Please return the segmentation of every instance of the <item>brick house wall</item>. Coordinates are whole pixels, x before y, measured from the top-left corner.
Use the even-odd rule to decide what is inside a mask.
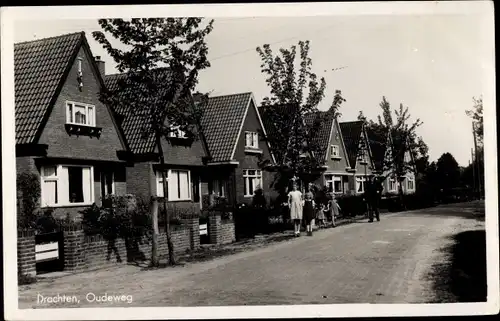
[[[126,194],[126,175],[125,164],[118,159],[116,151],[125,149],[113,121],[112,116],[107,107],[99,101],[100,84],[97,73],[91,65],[92,55],[82,46],[78,53],[77,58],[81,58],[83,81],[83,87],[81,91],[78,86],[77,76],[78,72],[78,59],[75,60],[58,96],[39,139],[38,143],[48,145],[47,156],[42,158],[32,157],[16,157],[16,168],[19,173],[25,171],[40,175],[40,168],[42,164],[84,164],[94,166],[94,176],[93,180],[94,194],[94,203],[101,205],[100,167],[114,168],[115,186],[115,194]],[[66,118],[66,101],[71,101],[95,105],[96,126],[102,128],[102,133],[99,138],[86,136],[69,135],[65,130]],[[64,218],[69,214],[70,218],[77,220],[81,217],[80,211],[88,206],[71,206],[54,208],[54,218]]]
[[[248,169],[260,169],[258,165],[260,158],[270,160],[272,159],[269,148],[266,142],[262,137],[263,133],[257,114],[256,105],[251,101],[236,147],[234,159],[240,163],[235,170],[237,203],[246,203],[248,204],[252,202],[252,197],[244,197],[244,187],[243,170]],[[245,131],[257,132],[259,136],[259,148],[263,154],[245,153]],[[268,203],[272,199],[278,195],[271,186],[274,176],[272,173],[262,170],[263,191]]]

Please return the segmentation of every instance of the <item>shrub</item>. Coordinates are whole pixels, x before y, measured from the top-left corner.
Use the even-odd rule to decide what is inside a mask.
[[[267,204],[267,202],[263,193],[263,190],[260,188],[254,192],[254,195],[252,201],[252,207],[257,208],[266,208]]]
[[[36,228],[37,215],[38,216],[36,212],[41,194],[40,182],[38,176],[33,173],[24,172],[18,174],[16,179],[17,183],[17,215],[18,227],[23,228]]]
[[[54,212],[52,208],[48,208],[44,210],[43,209],[42,215],[37,218],[36,223],[36,230],[37,234],[49,233],[54,232],[58,230],[60,225],[55,219],[53,216],[53,212]]]
[[[362,195],[344,195],[336,198],[337,202],[341,208],[341,212],[340,212],[342,216],[350,216],[352,217],[366,213],[366,203]]]
[[[92,235],[100,233],[100,221],[102,214],[101,208],[94,203],[93,205],[79,212],[82,214],[82,223],[84,231],[87,235]]]

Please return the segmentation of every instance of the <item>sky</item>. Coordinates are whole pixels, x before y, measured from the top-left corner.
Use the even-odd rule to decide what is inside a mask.
[[[269,42],[274,51],[296,45],[299,40],[309,40],[313,71],[320,77],[325,77],[327,85],[326,94],[318,108],[325,109],[330,106],[336,89],[340,89],[347,101],[342,105],[340,121],[356,120],[360,109],[368,119],[375,119],[381,112],[379,104],[384,95],[393,108],[398,108],[400,103],[408,107],[413,120],[420,119],[424,124],[416,131],[429,146],[430,161],[435,160],[445,152],[450,152],[462,166],[466,166],[471,158],[473,143],[471,120],[464,113],[473,106],[473,98],[482,95],[485,90],[485,74],[491,59],[491,45],[485,37],[485,24],[481,23],[482,16],[470,14],[436,15],[367,15],[279,17],[229,17],[215,18],[213,31],[206,39],[209,49],[208,58],[212,66],[201,72],[197,89],[202,92],[212,92],[211,96],[248,92],[253,92],[258,104],[270,93],[260,69],[260,59],[255,48]],[[106,64],[106,74],[116,73],[115,63],[100,45],[91,37],[91,32],[101,30],[96,19],[79,20],[63,20],[17,21],[14,26],[14,42],[27,41],[81,31],[85,31],[93,54],[102,57]]]

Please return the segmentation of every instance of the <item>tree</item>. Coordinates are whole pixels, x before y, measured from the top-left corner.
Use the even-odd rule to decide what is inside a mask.
[[[474,125],[474,130],[479,144],[480,144],[481,147],[483,143],[484,132],[483,121],[483,99],[481,95],[479,98],[477,98],[473,97],[473,109],[469,110],[466,110],[466,114],[470,117],[472,118]]]
[[[427,157],[428,148],[422,137],[418,137],[416,133],[416,129],[423,124],[420,119],[410,122],[411,116],[409,112],[409,108],[400,104],[398,109],[391,110],[390,102],[384,97],[379,105],[382,110],[382,114],[377,116],[377,123],[371,120],[364,123],[374,132],[383,137],[390,137],[389,144],[390,157],[386,157],[383,162],[383,170],[387,176],[392,176],[396,178],[399,183],[398,193],[401,201],[404,207],[403,189],[402,184],[408,172],[415,173],[418,162],[422,171],[428,163],[428,155]],[[409,159],[405,155],[410,155]],[[393,117],[394,113],[395,119]]]
[[[194,106],[191,93],[197,83],[199,71],[210,66],[207,56],[208,50],[205,38],[213,29],[213,20],[202,26],[203,18],[145,18],[128,20],[118,19],[102,19],[98,21],[103,31],[121,42],[127,49],[118,49],[113,46],[103,32],[97,31],[92,34],[95,40],[102,45],[117,64],[118,71],[124,74],[116,90],[102,90],[101,97],[103,102],[113,107],[131,111],[134,117],[140,118],[143,124],[142,135],[145,140],[153,142],[158,152],[160,165],[164,170],[165,162],[163,154],[162,138],[168,138],[170,133],[182,131],[188,138],[195,139],[201,111]],[[159,266],[158,253],[158,200],[152,197],[151,208],[153,235],[151,265]],[[174,250],[169,229],[169,220],[167,212],[166,226],[169,257],[169,264],[176,264]],[[164,195],[166,195],[167,183],[164,171],[162,169]],[[163,198],[163,205],[166,213],[166,198]]]
[[[309,55],[309,41],[298,41],[300,66],[296,66],[297,46],[293,45],[288,49],[281,48],[278,54],[274,53],[268,43],[256,49],[262,61],[261,70],[266,76],[266,82],[270,89],[270,95],[264,98],[262,104],[265,111],[265,116],[274,129],[272,134],[268,134],[267,140],[272,147],[275,158],[275,163],[272,169],[278,173],[275,185],[279,189],[294,177],[310,182],[318,175],[318,169],[323,160],[314,157],[322,153],[321,147],[314,139],[324,122],[325,117],[314,117],[318,111],[317,106],[325,96],[326,83],[324,78],[318,79],[317,75],[312,71],[312,61]],[[337,115],[341,104],[345,101],[340,90],[336,90],[332,104],[328,112]],[[308,118],[315,121],[304,121]]]
[[[449,153],[443,153],[438,160],[436,166],[436,179],[441,189],[448,190],[459,186],[460,182],[461,171],[459,166],[457,162],[453,156]]]

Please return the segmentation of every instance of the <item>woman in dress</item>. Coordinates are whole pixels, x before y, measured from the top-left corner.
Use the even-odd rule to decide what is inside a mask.
[[[303,216],[305,221],[307,234],[308,236],[312,236],[312,227],[311,223],[314,218],[314,196],[312,192],[312,186],[309,186],[308,191],[306,194],[305,192],[304,201]]]
[[[290,218],[294,223],[294,236],[300,236],[300,223],[301,225],[303,207],[302,202],[302,193],[299,191],[296,183],[293,183],[292,191],[288,193],[288,206],[290,210]]]

